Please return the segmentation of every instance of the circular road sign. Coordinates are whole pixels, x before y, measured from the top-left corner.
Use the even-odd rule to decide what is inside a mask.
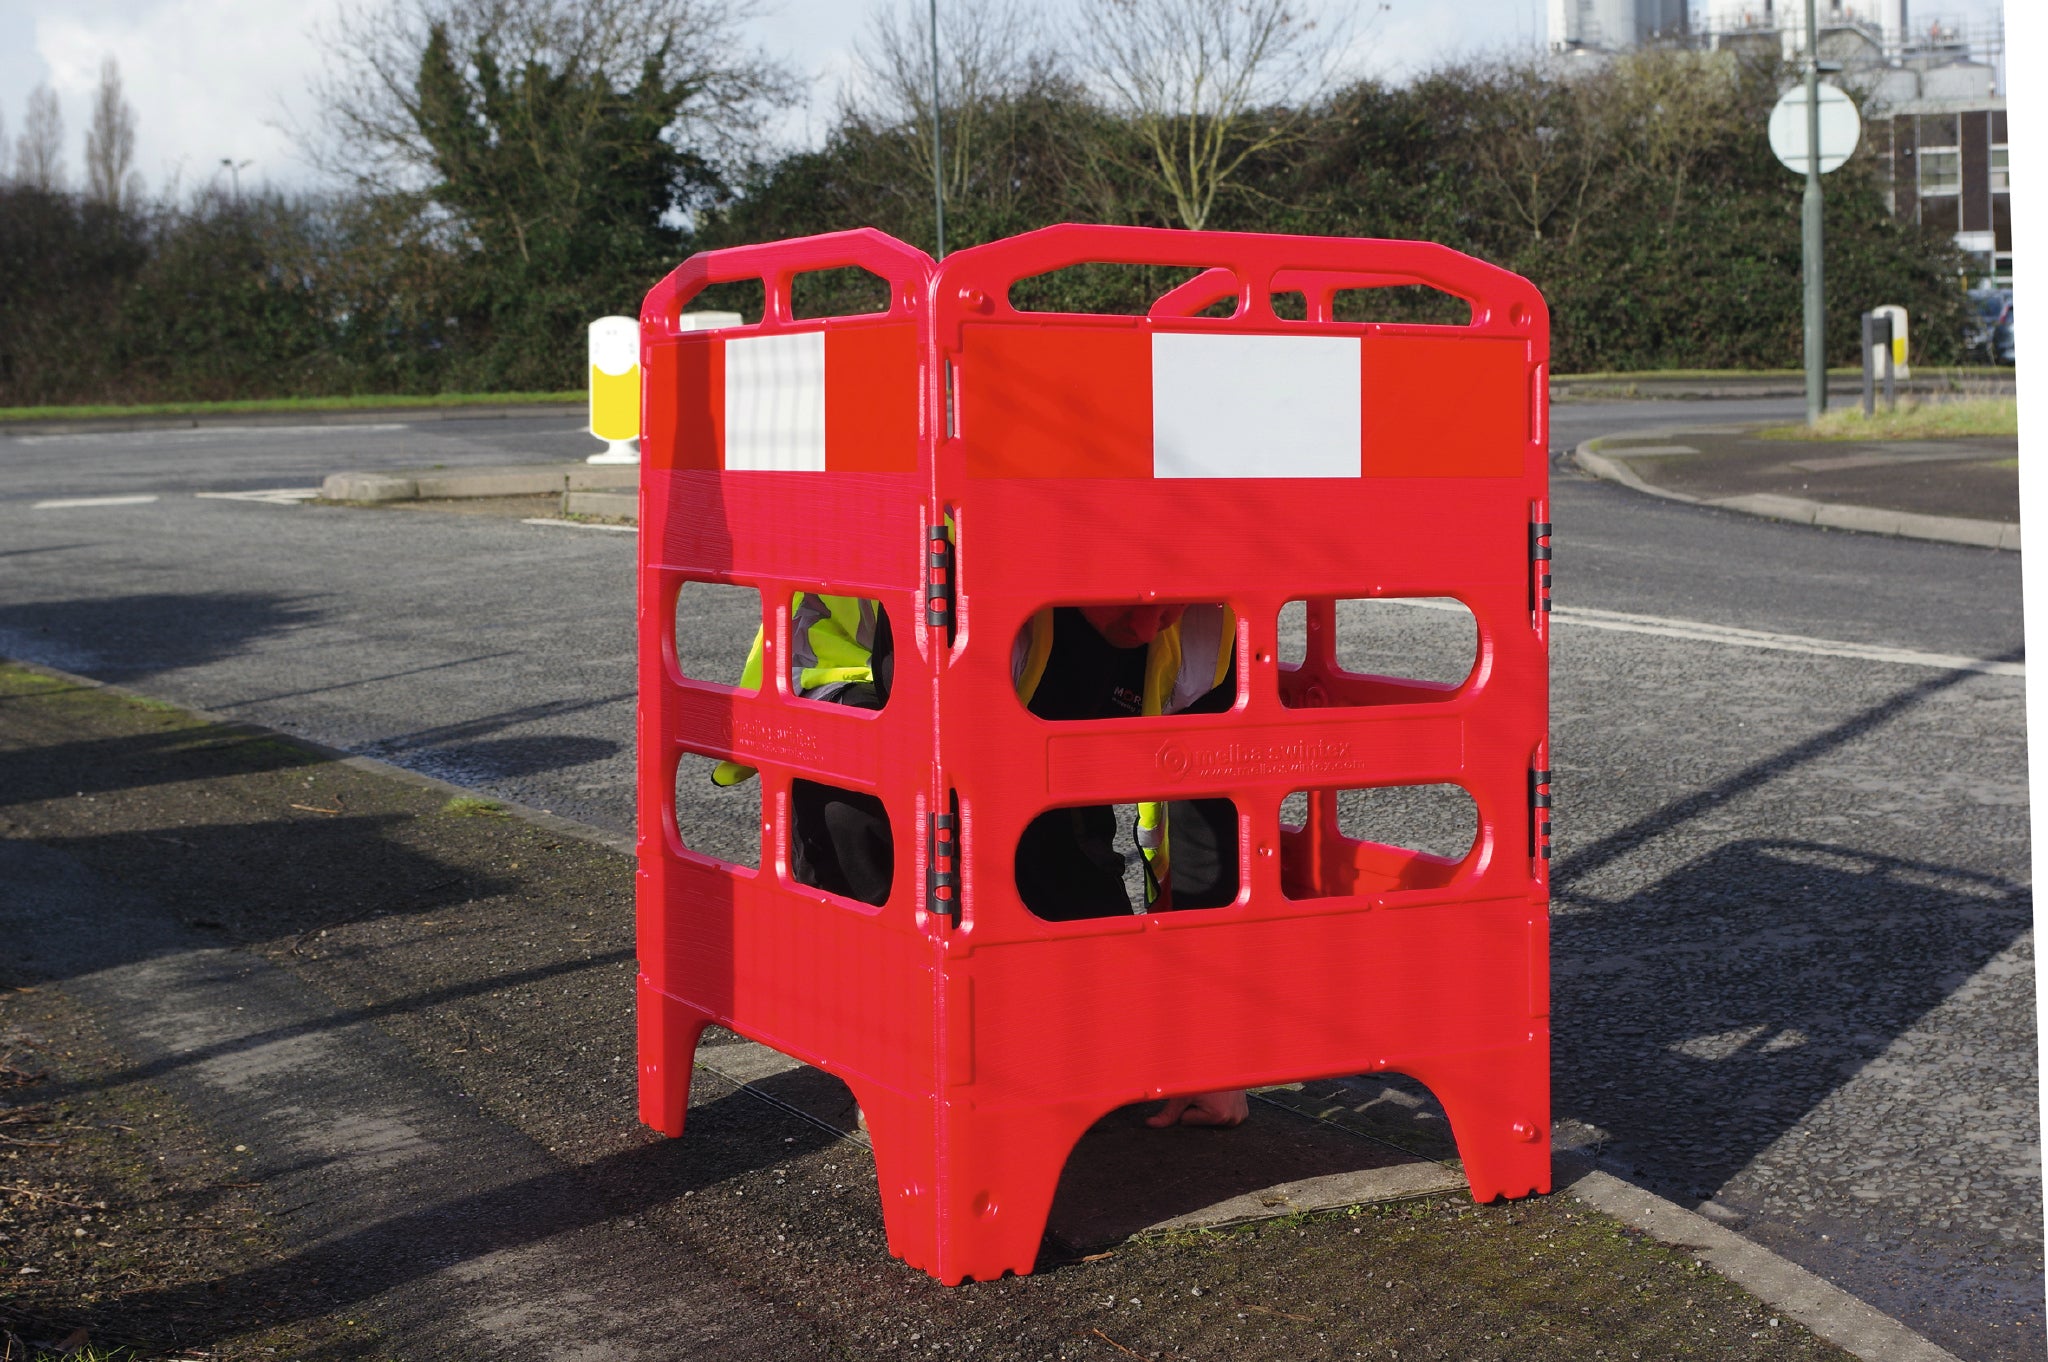
[[[1837,169],[1848,160],[1860,140],[1861,122],[1855,104],[1841,89],[1825,82],[1817,85],[1819,100],[1819,172],[1826,173]],[[1803,175],[1808,169],[1806,88],[1801,83],[1785,93],[1773,110],[1768,124],[1769,142],[1778,159],[1792,172]]]

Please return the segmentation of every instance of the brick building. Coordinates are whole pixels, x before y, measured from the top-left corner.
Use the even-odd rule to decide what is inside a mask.
[[[1959,247],[1982,261],[1981,276],[2005,283],[2011,278],[2012,246],[2005,102],[2001,96],[1959,100],[1924,99],[1892,105],[1867,126],[1873,152],[1889,158],[1893,210],[1898,216],[1952,233]]]

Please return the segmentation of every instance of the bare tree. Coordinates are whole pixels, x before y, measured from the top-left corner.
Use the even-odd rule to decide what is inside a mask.
[[[1473,203],[1536,240],[1572,244],[1584,228],[1626,207],[1635,218],[1678,211],[1695,180],[1725,161],[1731,148],[1753,133],[1754,113],[1746,105],[1741,69],[1728,62],[1688,52],[1648,51],[1618,57],[1598,71],[1574,71],[1546,61],[1447,68],[1430,78],[1458,91],[1464,105]]]
[[[11,179],[12,163],[12,146],[7,142],[4,112],[0,112],[0,184],[8,183]]]
[[[985,173],[1005,160],[999,148],[1015,130],[1021,99],[1058,81],[1057,70],[1035,16],[1016,0],[949,0],[939,30],[938,98],[944,158],[942,180],[949,203],[983,187],[1000,188],[1004,177]],[[866,31],[854,43],[860,79],[847,96],[845,114],[874,126],[908,130],[914,162],[901,177],[906,196],[929,199],[933,173],[933,47],[928,5],[922,0],[903,0],[872,12]]]
[[[320,35],[327,65],[313,88],[325,122],[318,128],[297,130],[302,148],[316,167],[375,189],[418,189],[437,176],[435,147],[422,128],[421,58],[435,30],[464,62],[487,52],[499,71],[515,73],[533,69],[579,79],[593,101],[581,115],[594,125],[607,113],[598,103],[606,87],[631,87],[654,60],[660,63],[663,79],[690,89],[682,116],[664,135],[677,142],[704,148],[713,159],[734,158],[756,149],[767,111],[789,98],[790,82],[784,70],[745,47],[741,26],[759,10],[758,0],[353,0]]]
[[[86,192],[89,199],[118,209],[125,199],[136,198],[139,183],[132,174],[135,136],[135,114],[123,96],[118,63],[110,56],[103,61],[85,146]]]
[[[1497,216],[1534,240],[1572,241],[1591,210],[1605,207],[1619,183],[1609,170],[1597,128],[1605,119],[1599,106],[1607,90],[1600,79],[1565,80],[1550,64],[1527,62],[1493,68],[1450,68],[1436,78],[1467,92],[1468,143],[1475,201],[1489,205]]]
[[[1131,122],[1144,153],[1133,168],[1165,193],[1182,225],[1197,230],[1206,224],[1220,194],[1247,160],[1298,138],[1307,111],[1327,90],[1348,35],[1343,25],[1323,26],[1300,16],[1289,0],[1108,0],[1092,9],[1079,43],[1081,59],[1114,109]]]
[[[24,120],[24,129],[16,145],[16,181],[27,186],[53,192],[62,191],[65,180],[62,149],[63,128],[62,115],[56,94],[45,84],[40,84],[29,94]]]

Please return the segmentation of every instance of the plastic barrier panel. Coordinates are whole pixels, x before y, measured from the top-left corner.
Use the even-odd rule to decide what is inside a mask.
[[[1063,226],[957,253],[942,265],[875,232],[851,233],[693,257],[650,295],[643,315],[644,421],[639,951],[643,1120],[680,1133],[695,1039],[713,1021],[845,1078],[869,1119],[892,1252],[947,1282],[1032,1270],[1057,1178],[1079,1135],[1110,1109],[1153,1097],[1387,1069],[1424,1081],[1446,1106],[1477,1199],[1548,1191],[1547,310],[1527,281],[1437,245]],[[1017,695],[1021,640],[1047,606],[1128,603],[1226,605],[1237,695],[1227,710],[1061,724],[1034,717]],[[1046,810],[1206,800],[1236,822],[1237,895],[1221,906],[1059,921],[1027,908],[1018,886],[1019,843]],[[790,600],[807,590],[879,601],[895,627],[894,693],[880,712],[802,702],[790,689]],[[790,783],[808,780],[880,797],[896,835],[895,879],[880,909],[807,888],[791,877]],[[1477,631],[1476,663],[1453,685],[1338,665],[1338,609],[1395,597],[1462,605]],[[759,693],[683,678],[675,667],[675,592],[688,580],[757,587],[768,618]],[[676,764],[691,752],[760,769],[764,833],[759,870],[693,853],[673,817]],[[1458,859],[1345,835],[1338,792],[1409,785],[1456,787],[1476,811],[1477,835]],[[1008,299],[1017,280],[1093,261],[1200,269],[1140,318],[1016,311]],[[794,274],[851,264],[884,276],[895,292],[886,314],[796,322],[787,305]],[[1425,284],[1471,305],[1467,327],[1333,321],[1342,290]],[[691,335],[664,325],[707,282],[762,278],[769,306],[759,325]],[[1280,660],[1281,612],[1306,601],[1304,660]],[[1274,313],[1274,292],[1305,297],[1303,321]]]

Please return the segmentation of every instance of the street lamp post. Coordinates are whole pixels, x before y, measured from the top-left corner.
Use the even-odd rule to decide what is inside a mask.
[[[1821,152],[1820,135],[1819,66],[1816,0],[1804,0],[1808,44],[1805,77],[1807,137],[1808,150],[1803,211],[1804,350],[1807,424],[1817,423],[1826,409],[1823,206],[1820,163]]]
[[[929,12],[930,30],[932,123],[933,129],[936,257],[942,260],[945,254],[945,229],[940,110],[940,79],[937,0],[930,0]]]

